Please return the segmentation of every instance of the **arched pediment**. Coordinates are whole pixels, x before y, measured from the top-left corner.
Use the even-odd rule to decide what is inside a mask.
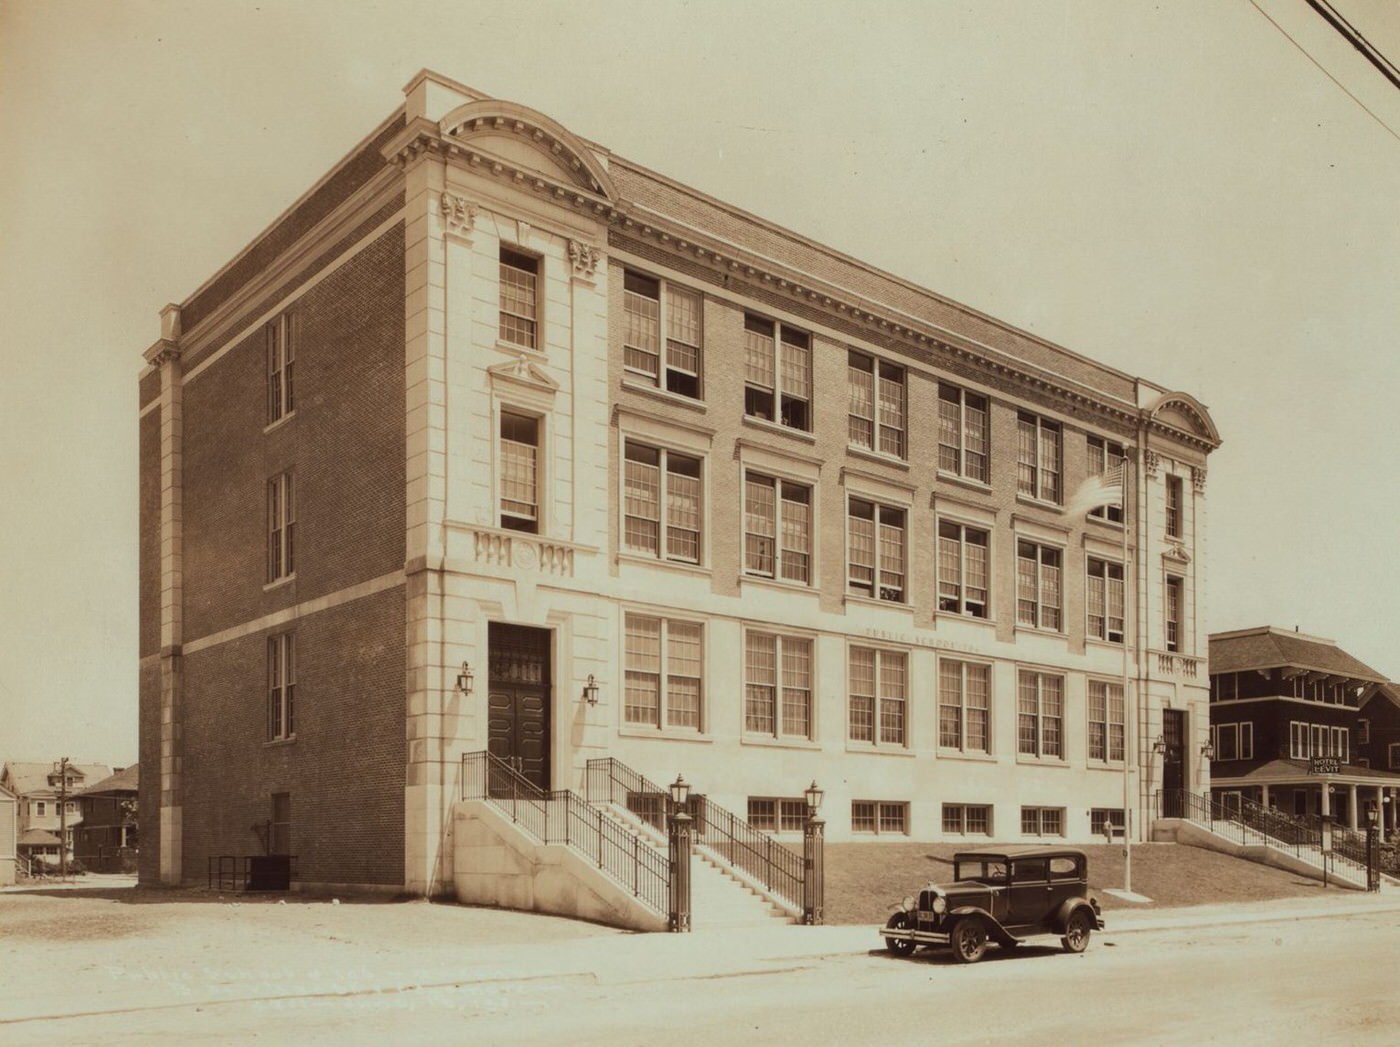
[[[1193,435],[1217,445],[1221,442],[1220,435],[1204,405],[1188,394],[1180,392],[1165,393],[1151,408],[1149,414],[1151,418],[1167,426]]]
[[[438,125],[443,138],[470,144],[511,164],[602,196],[609,200],[617,200],[617,194],[608,172],[583,142],[557,122],[537,111],[518,104],[492,99],[483,99],[462,105],[446,115]]]

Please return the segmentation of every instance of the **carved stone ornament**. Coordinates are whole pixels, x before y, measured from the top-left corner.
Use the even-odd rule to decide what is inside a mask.
[[[1150,478],[1156,478],[1160,467],[1160,456],[1157,452],[1147,449],[1144,453],[1144,463],[1146,474]]]
[[[1205,466],[1192,466],[1192,478],[1194,491],[1198,494],[1203,494],[1205,490],[1207,475],[1207,470]]]
[[[596,275],[596,270],[602,257],[601,251],[597,247],[570,239],[568,246],[568,251],[575,276],[590,279]]]
[[[528,542],[522,542],[517,539],[512,544],[512,564],[521,570],[532,571],[538,568],[539,564],[538,553],[535,546]]]
[[[450,232],[465,234],[473,229],[478,210],[476,205],[454,194],[444,191],[440,197],[440,207],[443,218]]]

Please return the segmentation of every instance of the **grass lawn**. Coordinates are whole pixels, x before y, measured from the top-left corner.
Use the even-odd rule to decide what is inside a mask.
[[[1105,889],[1123,887],[1124,861],[1122,844],[1079,846],[1088,855],[1090,888],[1104,910],[1211,904],[1316,896],[1323,890],[1320,882],[1278,869],[1194,847],[1172,844],[1139,844],[1132,846],[1132,885],[1134,892],[1153,899],[1147,905],[1121,900],[1105,893]],[[969,845],[902,843],[834,843],[825,846],[825,920],[833,924],[883,923],[896,903],[930,881],[947,882],[952,878],[952,855]]]

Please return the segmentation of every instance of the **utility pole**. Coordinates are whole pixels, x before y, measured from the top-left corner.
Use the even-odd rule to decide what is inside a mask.
[[[69,764],[69,757],[63,757],[54,766],[59,771],[60,779],[59,791],[60,839],[60,878],[66,880],[67,872],[66,853],[67,849],[66,826],[67,772]]]

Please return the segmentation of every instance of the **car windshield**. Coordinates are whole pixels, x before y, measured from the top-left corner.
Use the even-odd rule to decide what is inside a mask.
[[[1002,885],[1007,882],[1006,862],[992,859],[960,859],[955,866],[955,878],[960,881],[973,881],[993,885]]]

